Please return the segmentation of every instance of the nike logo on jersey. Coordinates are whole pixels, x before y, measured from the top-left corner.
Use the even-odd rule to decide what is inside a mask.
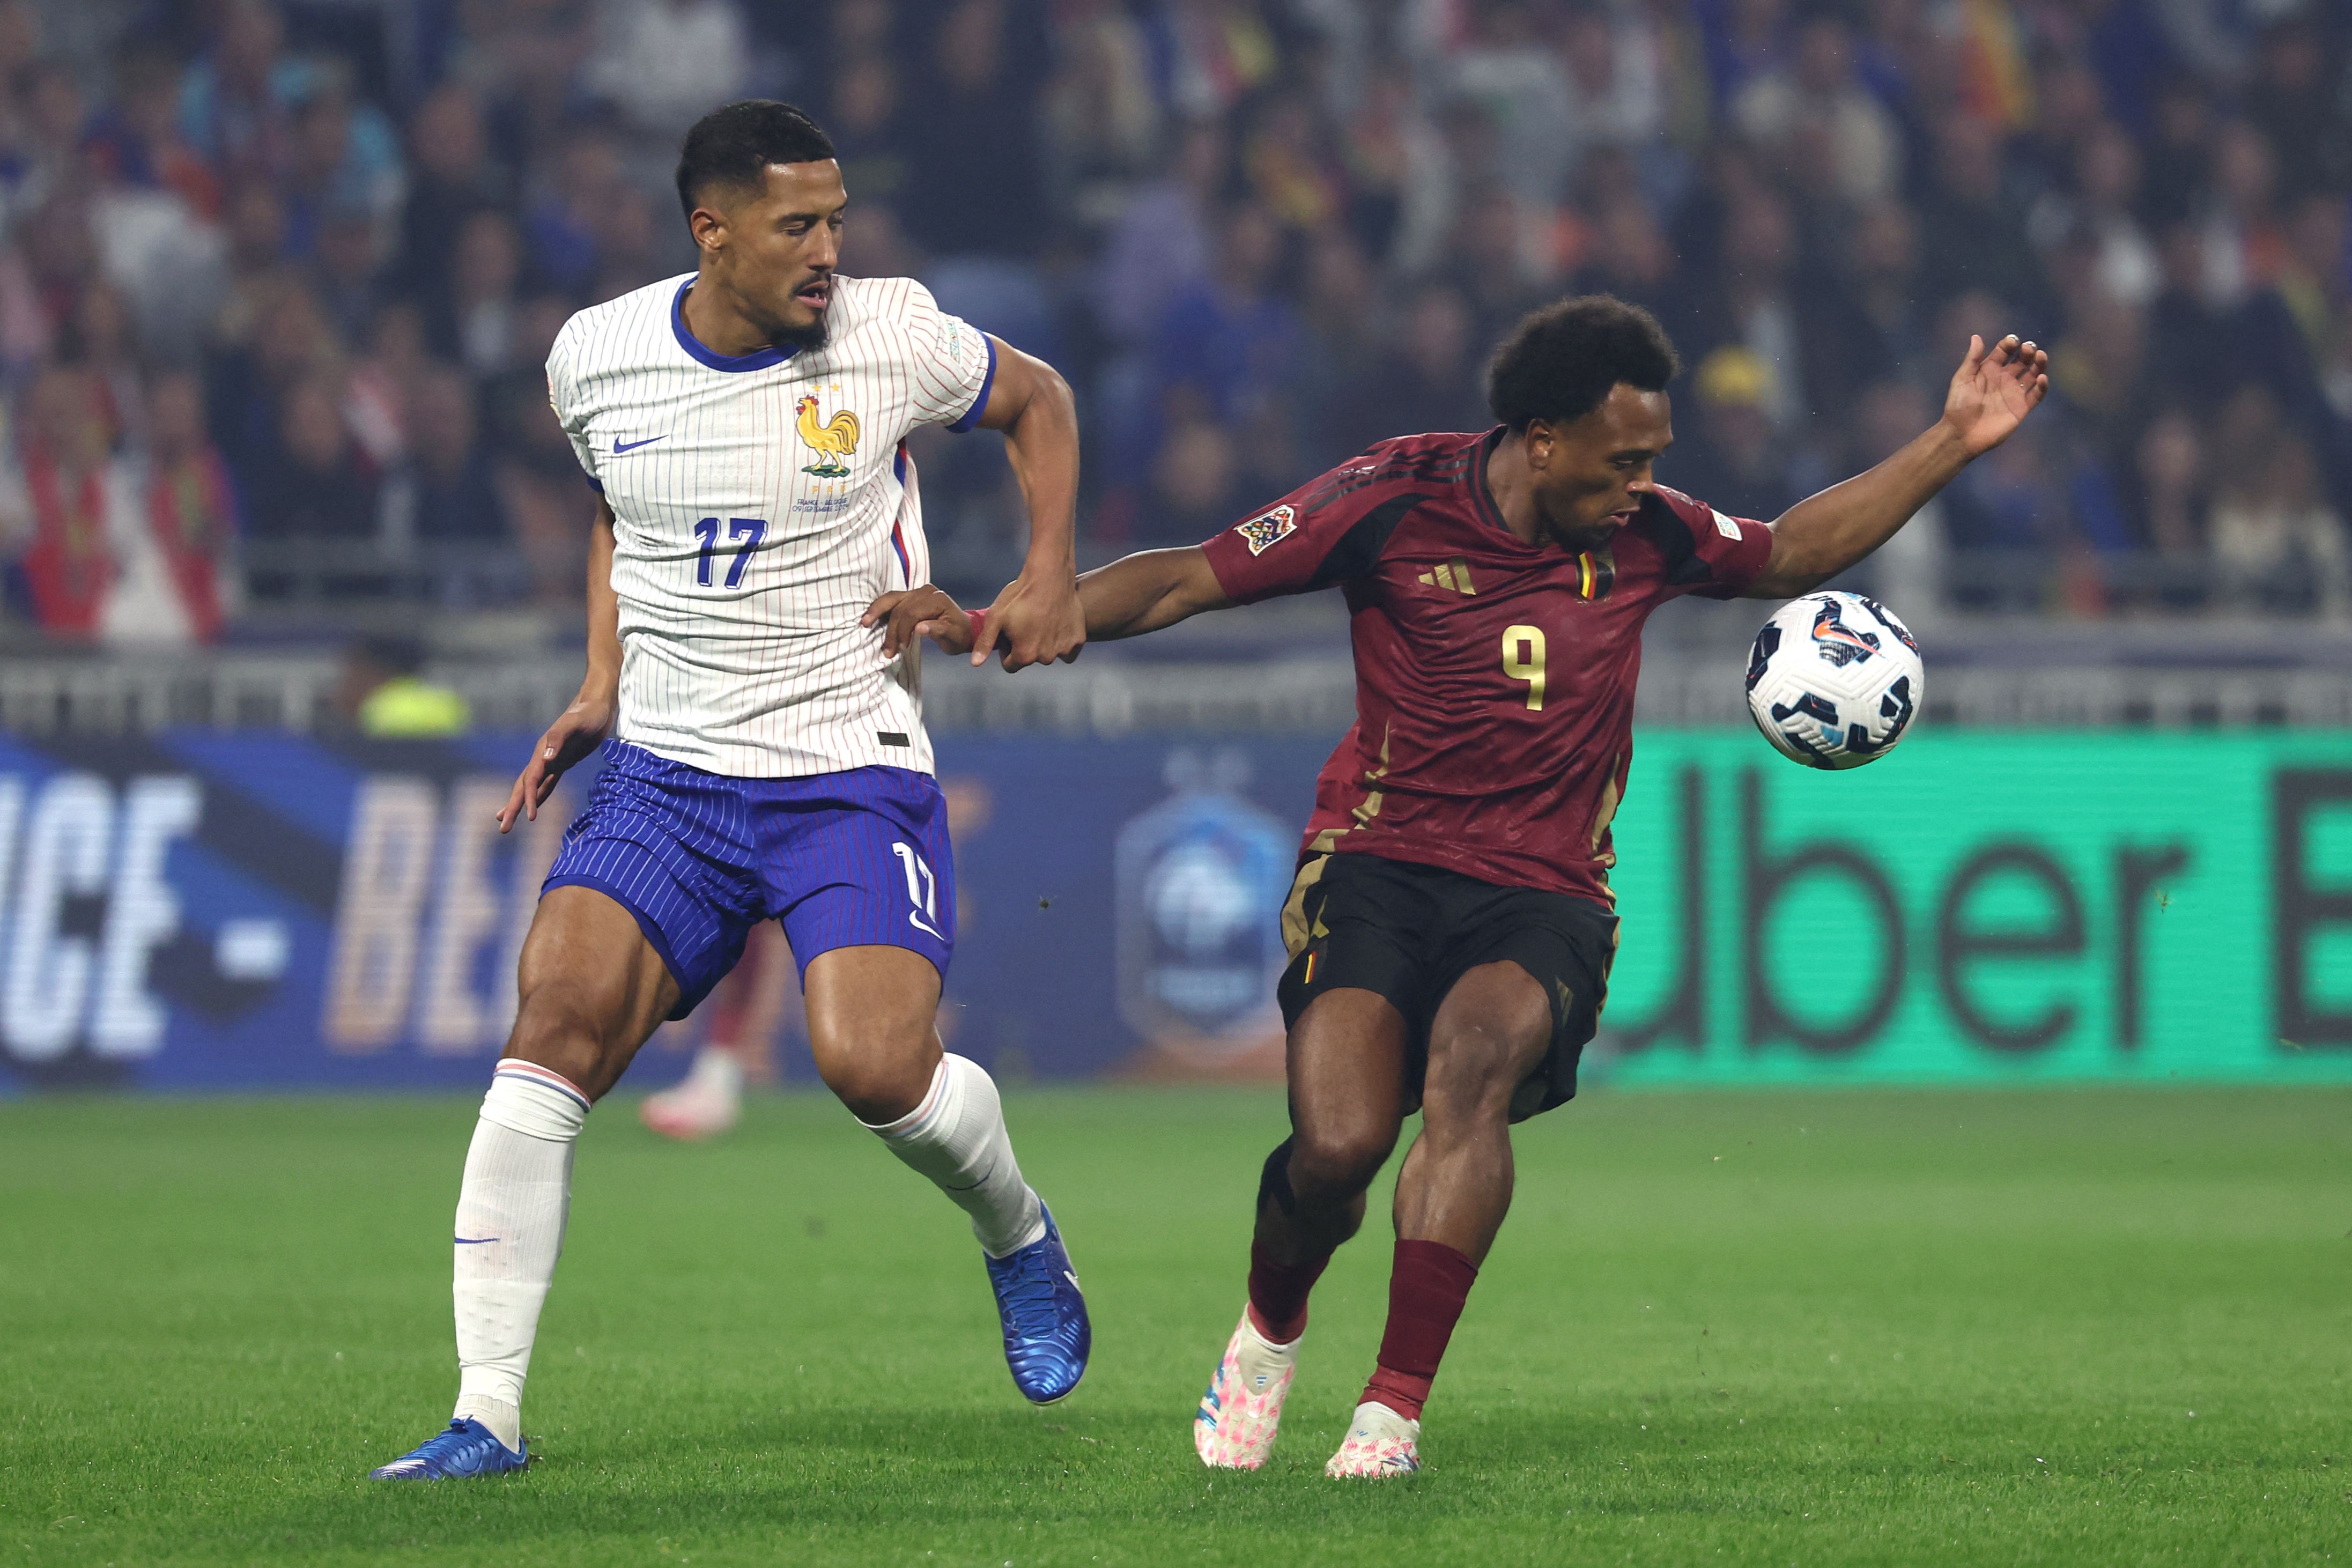
[[[616,440],[614,450],[615,456],[622,455],[665,438],[666,434],[632,442]]]
[[[460,1237],[454,1237],[456,1244],[460,1245],[479,1245],[491,1243],[497,1241],[498,1237],[471,1238]]]
[[[1419,583],[1474,597],[1476,591],[1473,584],[1469,569],[1465,560],[1457,558],[1452,562],[1441,564],[1417,577]]]

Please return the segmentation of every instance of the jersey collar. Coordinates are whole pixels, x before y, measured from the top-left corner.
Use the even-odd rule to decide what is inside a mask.
[[[1471,474],[1475,506],[1481,518],[1517,542],[1522,543],[1501,517],[1488,481],[1488,468],[1491,458],[1508,427],[1497,425],[1480,439]]]
[[[690,275],[681,283],[673,300],[669,321],[677,342],[690,356],[709,368],[727,373],[742,373],[765,369],[785,362],[798,352],[798,346],[785,347],[771,346],[745,355],[723,355],[701,343],[688,329],[683,318],[683,303],[696,279]]]

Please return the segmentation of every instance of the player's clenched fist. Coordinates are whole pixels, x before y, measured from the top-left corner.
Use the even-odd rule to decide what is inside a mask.
[[[927,584],[912,589],[881,595],[860,618],[862,626],[884,626],[883,657],[887,659],[895,658],[919,637],[928,637],[945,652],[961,655],[971,650],[986,612],[964,612],[941,588]]]

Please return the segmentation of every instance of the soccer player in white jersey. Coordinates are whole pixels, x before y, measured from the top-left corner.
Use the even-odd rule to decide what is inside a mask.
[[[835,270],[846,197],[829,140],[796,108],[758,100],[714,110],[688,133],[677,181],[698,255],[698,269],[578,313],[559,335],[548,363],[551,401],[600,493],[590,564],[588,674],[578,697],[543,737],[499,816],[502,829],[537,813],[562,773],[602,746],[605,763],[553,866],[520,960],[519,1016],[484,1103],[464,1169],[453,1251],[460,1391],[449,1426],[375,1477],[432,1479],[511,1470],[527,1463],[520,1405],[535,1331],[563,1237],[574,1142],[587,1114],[663,1019],[686,1016],[737,959],[753,922],[780,919],[800,965],[816,1068],[852,1113],[970,1215],[999,1304],[1006,1355],[1020,1392],[1043,1404],[1071,1392],[1091,1349],[1085,1304],[1053,1218],[1021,1175],[989,1074],[942,1049],[933,1022],[956,924],[946,813],[920,718],[916,650],[888,656],[864,614],[879,595],[929,579],[915,473],[901,442],[917,425],[1002,429],[1031,514],[1026,563],[991,608],[1013,667],[1075,657],[1085,637],[1074,575],[1076,423],[1068,386],[1050,367],[945,314],[914,280],[843,279]]]

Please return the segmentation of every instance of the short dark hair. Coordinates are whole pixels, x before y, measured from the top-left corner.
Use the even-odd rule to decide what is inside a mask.
[[[1488,372],[1488,401],[1495,418],[1516,432],[1536,419],[1565,424],[1598,409],[1614,385],[1622,382],[1646,392],[1663,391],[1679,371],[1679,361],[1664,329],[1648,310],[1606,294],[1565,299],[1529,313],[1518,322],[1498,350]]]
[[[835,157],[834,143],[808,114],[793,105],[772,100],[746,100],[726,105],[699,119],[687,133],[675,175],[683,212],[690,218],[701,193],[715,184],[759,188],[768,165],[823,161]]]

